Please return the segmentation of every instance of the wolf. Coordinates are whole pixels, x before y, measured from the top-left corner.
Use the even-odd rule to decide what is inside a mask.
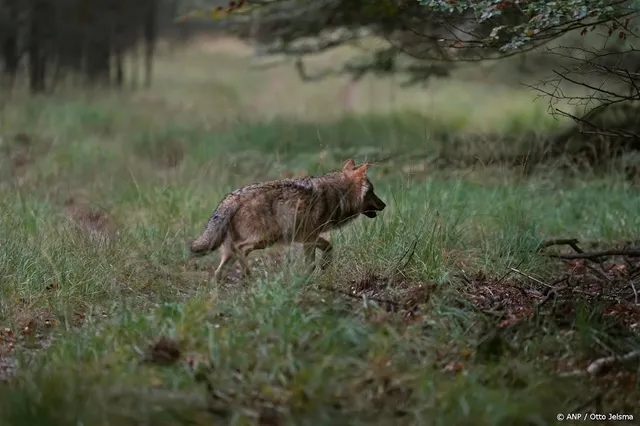
[[[316,266],[315,249],[322,250],[321,269],[326,268],[332,260],[332,245],[320,234],[344,226],[362,214],[369,218],[376,218],[377,213],[385,209],[386,205],[374,192],[374,187],[366,173],[371,163],[364,162],[359,168],[351,158],[341,170],[316,176],[268,181],[247,185],[226,195],[218,205],[208,221],[202,234],[190,243],[191,256],[203,256],[221,247],[221,260],[214,274],[214,280],[218,282],[223,278],[224,271],[238,259],[245,277],[251,276],[247,259],[249,252],[280,244],[302,243],[305,259],[312,273]]]

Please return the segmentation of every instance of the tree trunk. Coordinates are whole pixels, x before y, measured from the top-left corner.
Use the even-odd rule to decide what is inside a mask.
[[[19,29],[18,24],[19,13],[17,0],[5,0],[5,5],[7,13],[4,20],[5,24],[4,32],[1,41],[1,53],[4,64],[4,68],[5,82],[12,87],[17,75],[20,57],[20,53],[18,48],[19,38]]]
[[[116,87],[121,88],[124,83],[124,42],[127,29],[126,25],[127,13],[126,6],[123,2],[124,0],[116,0],[113,4],[113,24],[112,29],[113,33],[112,37],[115,72],[115,81]]]
[[[31,10],[29,34],[29,79],[30,89],[32,93],[39,93],[45,91],[46,65],[46,40],[47,34],[46,27],[48,24],[48,7],[49,5],[47,0],[32,0],[31,5]]]
[[[110,48],[108,38],[106,37],[99,40],[94,40],[89,49],[88,48],[86,72],[89,84],[95,84],[108,85],[110,74]]]
[[[155,51],[155,45],[157,37],[157,0],[148,0],[148,7],[145,16],[144,28],[145,50],[145,83],[146,87],[150,87],[152,78],[153,59]]]
[[[4,63],[4,73],[6,77],[6,80],[11,87],[15,80],[16,75],[17,75],[19,60],[18,41],[17,28],[11,28],[8,35],[6,34],[2,44],[2,55]]]
[[[111,65],[111,47],[112,25],[113,19],[112,12],[108,0],[92,0],[88,10],[88,25],[86,29],[87,45],[85,63],[85,73],[88,85],[108,85],[110,77]]]

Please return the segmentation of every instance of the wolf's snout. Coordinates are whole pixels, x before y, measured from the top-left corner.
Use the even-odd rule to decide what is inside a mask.
[[[387,205],[373,193],[370,201],[362,213],[367,217],[372,218],[377,218],[377,212],[384,210]]]

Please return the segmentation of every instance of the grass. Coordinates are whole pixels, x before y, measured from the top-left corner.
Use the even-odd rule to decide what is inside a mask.
[[[506,149],[523,150],[492,138],[497,135],[516,141],[524,132],[552,132],[559,126],[544,115],[544,105],[532,104],[528,93],[468,72],[423,89],[402,90],[388,80],[366,81],[353,90],[363,92],[375,86],[345,112],[332,107],[345,85],[338,78],[313,87],[296,83],[289,67],[250,71],[243,53],[229,42],[202,44],[159,60],[157,79],[152,90],[108,95],[59,93],[40,100],[15,95],[0,116],[3,155],[0,170],[0,268],[3,284],[0,288],[0,370],[9,380],[0,386],[0,421],[5,425],[362,424],[554,425],[556,414],[595,408],[588,401],[601,394],[599,411],[638,415],[638,362],[619,365],[603,377],[561,374],[583,368],[597,358],[638,348],[638,314],[628,281],[605,271],[604,296],[593,297],[600,282],[579,262],[559,262],[535,251],[541,240],[568,237],[611,244],[634,239],[640,232],[638,189],[618,176],[521,175],[518,171],[494,164],[440,169],[423,159],[447,155],[490,158]],[[252,256],[255,278],[213,287],[209,282],[218,255],[193,262],[186,252],[187,242],[199,233],[218,200],[231,189],[257,180],[332,170],[350,158],[391,159],[371,167],[371,178],[388,208],[375,220],[364,218],[331,236],[336,248],[335,264],[323,274],[305,276],[296,250],[291,263],[279,247]],[[571,273],[570,286],[556,285],[550,302],[545,284],[566,271]],[[462,135],[454,150],[447,148],[453,134]],[[397,106],[384,100],[393,89]],[[431,99],[432,108],[420,108],[423,99]]]

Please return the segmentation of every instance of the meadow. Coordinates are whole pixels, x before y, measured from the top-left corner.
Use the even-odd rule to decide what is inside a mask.
[[[577,244],[552,246],[550,239],[576,239],[581,251],[623,246],[640,234],[640,190],[620,173],[566,172],[547,166],[532,172],[495,160],[508,153],[527,159],[528,151],[568,124],[547,115],[546,104],[517,82],[507,63],[477,64],[418,87],[402,87],[397,78],[368,76],[356,84],[338,77],[312,84],[300,82],[291,64],[258,64],[249,48],[229,39],[201,39],[185,47],[160,51],[152,88],[107,93],[64,90],[42,97],[3,93],[0,102],[0,425],[361,425],[557,425],[557,413],[616,413],[639,416],[638,357],[592,369],[595,360],[636,350],[640,342],[640,307],[634,282],[637,266],[632,258],[563,259]],[[277,247],[250,255],[254,277],[242,281],[236,270],[222,286],[209,282],[219,255],[190,259],[187,249],[223,195],[241,185],[267,179],[321,173],[337,169],[348,159],[373,161],[369,176],[388,208],[374,220],[364,218],[330,235],[336,251],[334,265],[320,273],[305,275],[298,248]],[[309,65],[319,69],[350,53],[342,50],[313,59]]]

